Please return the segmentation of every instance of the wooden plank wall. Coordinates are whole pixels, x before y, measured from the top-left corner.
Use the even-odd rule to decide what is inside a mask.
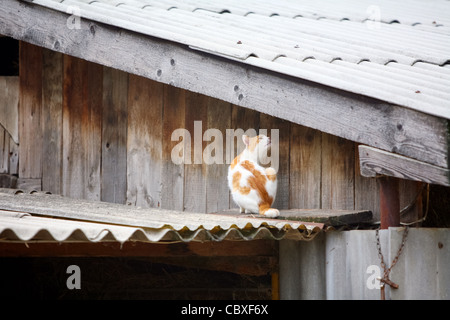
[[[206,163],[194,146],[195,134],[203,135],[208,128],[216,128],[223,134],[224,162],[226,158],[226,129],[268,129],[279,129],[279,175],[278,194],[275,205],[279,209],[299,208],[370,209],[378,216],[378,187],[375,180],[361,177],[359,172],[356,143],[346,140],[215,99],[57,53],[22,43],[20,50],[20,178],[40,179],[43,190],[71,197],[84,198],[137,205],[200,212],[214,212],[235,206],[229,195],[226,178],[227,165]],[[187,128],[191,136],[191,147],[185,149],[184,159],[190,159],[191,164],[178,165],[171,161],[172,150],[181,140],[172,141],[172,133],[179,128]],[[402,187],[402,204],[406,205],[415,197],[418,186],[412,182],[403,182]],[[203,150],[211,142],[201,140]],[[201,128],[195,125],[195,121],[201,121]],[[185,147],[188,140],[184,135]]]
[[[19,76],[0,76],[0,188],[13,188],[17,187],[18,178],[17,177],[19,168],[18,157],[19,152],[18,145],[18,134],[19,130],[18,126],[19,108]]]

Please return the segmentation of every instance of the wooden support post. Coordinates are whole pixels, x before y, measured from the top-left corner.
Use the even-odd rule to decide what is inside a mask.
[[[272,296],[272,300],[280,300],[279,293],[279,273],[277,272],[273,272],[271,275]]]
[[[396,227],[400,226],[400,213],[399,190],[399,180],[396,178],[384,176],[379,178],[380,188],[380,215],[381,229],[386,229],[390,227]]]

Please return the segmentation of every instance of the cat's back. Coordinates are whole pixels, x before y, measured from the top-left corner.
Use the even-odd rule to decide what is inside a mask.
[[[259,173],[263,174],[264,172],[264,168],[259,165],[254,161],[247,159],[240,159],[240,156],[237,156],[230,165],[228,170],[229,174],[232,174],[236,172],[240,172],[245,174],[246,175],[250,174],[254,175]]]
[[[267,180],[265,169],[254,161],[247,159],[239,159],[239,157],[236,157],[229,167],[228,174],[228,178],[230,189],[233,189],[233,180],[235,185],[238,179],[242,183],[247,184],[246,182],[250,179],[263,185],[264,185]]]

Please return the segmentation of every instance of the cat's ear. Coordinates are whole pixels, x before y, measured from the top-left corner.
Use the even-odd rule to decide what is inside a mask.
[[[243,141],[246,146],[250,145],[249,144],[249,138],[250,140],[249,136],[245,135],[243,135],[242,138]]]

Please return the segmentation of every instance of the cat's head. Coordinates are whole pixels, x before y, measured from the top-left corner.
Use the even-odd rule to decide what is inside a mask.
[[[264,135],[259,135],[254,137],[250,137],[244,134],[242,137],[244,143],[246,147],[245,151],[247,154],[247,156],[258,163],[267,163],[267,158],[268,158],[271,146],[271,142],[270,138]]]

